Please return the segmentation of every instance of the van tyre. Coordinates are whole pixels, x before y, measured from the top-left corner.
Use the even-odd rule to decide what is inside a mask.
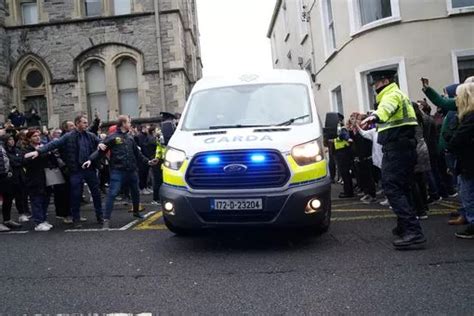
[[[180,227],[174,225],[165,217],[163,217],[166,228],[176,235],[181,236],[187,236],[192,235],[195,231],[191,229],[188,229]]]
[[[331,220],[331,209],[329,209],[321,222],[317,224],[310,227],[308,227],[307,232],[313,235],[317,236],[321,235],[329,231]]]
[[[331,221],[331,211],[329,210],[326,214],[326,215],[323,221],[317,226],[316,225],[315,233],[318,235],[325,233],[329,230]]]

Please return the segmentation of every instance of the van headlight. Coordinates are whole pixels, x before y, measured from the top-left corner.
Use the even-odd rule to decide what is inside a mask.
[[[167,168],[175,170],[179,170],[184,162],[186,158],[186,155],[184,151],[179,150],[172,148],[168,148],[165,154],[164,164]]]
[[[321,161],[324,159],[323,153],[321,149],[322,149],[322,145],[319,140],[314,140],[309,142],[293,147],[291,154],[296,163],[300,166],[303,166]]]

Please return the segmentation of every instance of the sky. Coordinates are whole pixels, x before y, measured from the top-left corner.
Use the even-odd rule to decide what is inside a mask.
[[[266,36],[276,0],[197,0],[198,21],[200,34],[201,52],[204,76],[217,76],[232,73],[255,72],[268,70],[272,68],[272,64],[270,40]]]

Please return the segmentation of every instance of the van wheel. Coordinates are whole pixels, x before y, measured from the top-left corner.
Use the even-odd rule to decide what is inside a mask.
[[[331,221],[331,210],[330,207],[328,211],[327,211],[325,216],[323,220],[319,223],[318,224],[311,227],[307,230],[313,235],[317,235],[315,236],[321,235],[325,233],[329,230]]]
[[[193,234],[194,230],[180,227],[174,225],[165,217],[163,217],[165,225],[169,231],[170,230],[173,233],[179,236],[188,236]]]

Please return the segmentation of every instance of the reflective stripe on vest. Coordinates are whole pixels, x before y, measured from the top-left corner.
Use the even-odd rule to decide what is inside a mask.
[[[409,103],[410,101],[402,95],[403,100],[402,109],[403,118],[401,119],[385,122],[387,123],[379,123],[377,126],[377,131],[382,131],[391,128],[406,125],[417,125],[417,120],[416,116],[414,117],[410,117],[408,113],[408,106],[413,106]]]

